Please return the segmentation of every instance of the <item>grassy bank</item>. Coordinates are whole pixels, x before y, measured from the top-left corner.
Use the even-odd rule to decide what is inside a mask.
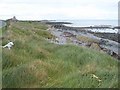
[[[62,46],[49,43],[46,39],[47,38],[53,38],[54,36],[50,34],[47,30],[47,26],[45,24],[41,24],[37,22],[12,22],[3,33],[3,45],[7,43],[10,40],[14,41],[14,47],[10,50],[6,49],[8,48],[3,49],[2,54],[2,61],[3,77],[2,75],[3,83],[3,88],[18,87],[32,87],[36,88],[45,87],[80,87],[78,88],[90,87],[94,88],[95,87],[108,88],[118,87],[118,68],[117,64],[118,64],[117,60],[108,55],[104,53],[100,53],[91,49],[76,46],[70,45],[66,45]],[[95,76],[99,78],[97,78],[93,77]]]

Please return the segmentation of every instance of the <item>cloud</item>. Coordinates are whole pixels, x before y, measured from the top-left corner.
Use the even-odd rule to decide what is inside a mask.
[[[10,17],[15,15],[19,19],[53,19],[117,19],[118,12],[117,8],[117,4],[118,0],[97,0],[99,1],[93,0],[2,0],[0,4],[0,19],[5,19],[10,18]]]

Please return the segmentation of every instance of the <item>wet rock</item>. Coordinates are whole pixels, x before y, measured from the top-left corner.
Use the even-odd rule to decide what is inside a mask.
[[[87,47],[90,47],[91,45],[90,41],[89,43],[86,44]]]
[[[109,50],[107,50],[107,52],[109,55],[113,55],[113,51]]]
[[[108,41],[103,39],[102,39],[100,39],[99,44],[104,44],[105,46]]]

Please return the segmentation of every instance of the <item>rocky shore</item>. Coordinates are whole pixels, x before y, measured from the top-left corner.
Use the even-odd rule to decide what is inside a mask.
[[[65,25],[57,24],[49,24],[50,26],[49,31],[54,35],[55,35],[56,38],[52,40],[51,41],[51,42],[62,45],[65,44],[71,44],[87,47],[101,51],[105,52],[114,57],[118,59],[120,58],[120,56],[118,52],[118,51],[120,47],[119,45],[118,34],[112,33],[101,33],[95,32],[97,33],[93,32],[95,33],[91,32],[89,32],[85,29],[78,29],[77,27],[77,30],[75,26],[75,29],[73,26],[72,28],[64,26]]]
[[[94,35],[98,37],[107,39],[115,41],[120,43],[120,36],[119,38],[120,34],[116,33],[101,33],[97,32],[92,34],[94,34]]]

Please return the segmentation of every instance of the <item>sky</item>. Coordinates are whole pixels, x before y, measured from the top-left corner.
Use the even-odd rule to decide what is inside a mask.
[[[0,0],[0,19],[5,20],[10,18],[14,16],[16,16],[17,19],[22,20],[57,20],[75,20],[86,19],[84,20],[93,19],[105,19],[103,20],[112,19],[117,19],[118,17],[118,4],[119,0]]]

